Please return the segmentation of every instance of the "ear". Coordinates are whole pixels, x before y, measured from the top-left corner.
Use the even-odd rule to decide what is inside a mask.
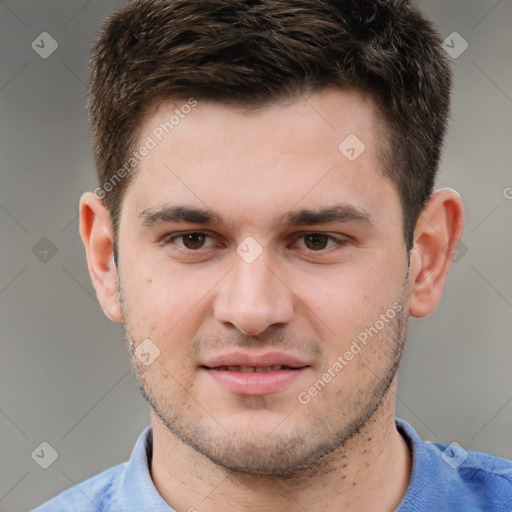
[[[414,234],[414,243],[411,253],[410,282],[410,315],[418,318],[426,316],[436,309],[440,301],[449,270],[456,253],[458,243],[462,235],[464,224],[464,211],[461,198],[458,193],[451,189],[442,189],[433,193],[418,221]]]
[[[87,192],[82,195],[80,202],[80,234],[85,247],[89,273],[99,301],[106,316],[115,322],[122,322],[123,318],[121,304],[118,289],[118,273],[114,260],[113,247],[114,237],[109,213],[100,198],[91,192]]]

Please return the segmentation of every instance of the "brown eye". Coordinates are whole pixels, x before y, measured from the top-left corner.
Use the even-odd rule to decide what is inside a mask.
[[[314,233],[305,235],[304,236],[304,241],[307,248],[311,250],[322,250],[326,248],[328,242],[330,237],[324,234],[318,233]]]
[[[206,235],[202,233],[190,233],[180,236],[183,240],[183,245],[188,249],[192,250],[196,250],[201,249],[204,244],[206,239]]]
[[[165,245],[171,246],[176,246],[181,249],[187,251],[198,251],[213,246],[214,240],[212,236],[203,232],[188,232],[175,235],[164,240]]]

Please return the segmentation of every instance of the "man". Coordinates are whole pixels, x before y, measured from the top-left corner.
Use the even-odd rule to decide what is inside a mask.
[[[512,511],[512,463],[503,459],[450,446],[423,442],[409,424],[395,418],[396,375],[405,340],[409,316],[424,317],[437,307],[464,224],[461,197],[451,189],[433,191],[448,115],[452,73],[438,35],[422,14],[407,1],[281,0],[144,0],[130,3],[110,18],[96,43],[92,57],[89,107],[100,187],[82,196],[80,228],[92,281],[106,316],[124,325],[134,371],[151,409],[151,425],[140,437],[128,462],[110,469],[52,499],[36,511],[364,511]]]

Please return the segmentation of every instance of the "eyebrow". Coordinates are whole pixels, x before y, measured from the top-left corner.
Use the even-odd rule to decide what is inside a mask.
[[[330,207],[315,209],[304,209],[291,211],[273,223],[273,228],[287,226],[324,224],[350,222],[355,222],[373,226],[372,215],[364,209],[347,204],[339,204]],[[206,208],[193,207],[182,205],[164,206],[160,208],[149,208],[142,211],[139,216],[144,227],[149,227],[162,223],[185,223],[209,225],[222,225],[230,226],[231,224],[213,211]]]
[[[304,209],[296,211],[292,211],[287,214],[280,220],[273,225],[277,227],[285,225],[307,225],[324,224],[340,222],[356,222],[366,224],[370,226],[373,225],[372,218],[369,212],[358,207],[347,204],[340,204],[329,207],[318,209]]]
[[[159,209],[149,208],[142,211],[139,216],[143,226],[149,227],[155,224],[171,222],[178,222],[200,224],[209,224],[214,225],[223,223],[222,218],[210,210],[201,208],[184,206],[165,206]]]

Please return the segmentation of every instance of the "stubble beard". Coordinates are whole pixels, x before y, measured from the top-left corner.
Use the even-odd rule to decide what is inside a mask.
[[[280,428],[274,434],[257,438],[251,433],[238,432],[234,435],[229,433],[219,425],[188,391],[176,383],[174,396],[169,401],[169,394],[162,393],[158,388],[158,382],[163,382],[162,378],[148,379],[148,369],[135,357],[133,350],[143,340],[134,338],[130,333],[128,312],[123,304],[125,338],[130,349],[132,368],[143,396],[170,433],[183,443],[225,470],[232,478],[267,477],[301,481],[319,473],[328,472],[335,451],[338,458],[343,456],[343,451],[373,420],[392,384],[400,363],[406,336],[408,317],[404,293],[400,303],[404,306],[381,332],[355,357],[365,357],[366,365],[360,365],[367,372],[366,389],[358,389],[349,394],[343,394],[339,402],[325,405],[338,410],[338,414],[327,413],[308,421],[300,431],[279,435]],[[248,406],[246,410],[264,409],[266,397],[240,397],[240,403]],[[377,372],[372,369],[371,360],[384,346],[386,365]],[[161,378],[166,371],[170,380],[174,380],[171,374],[157,360]],[[213,404],[207,404],[208,410]]]

